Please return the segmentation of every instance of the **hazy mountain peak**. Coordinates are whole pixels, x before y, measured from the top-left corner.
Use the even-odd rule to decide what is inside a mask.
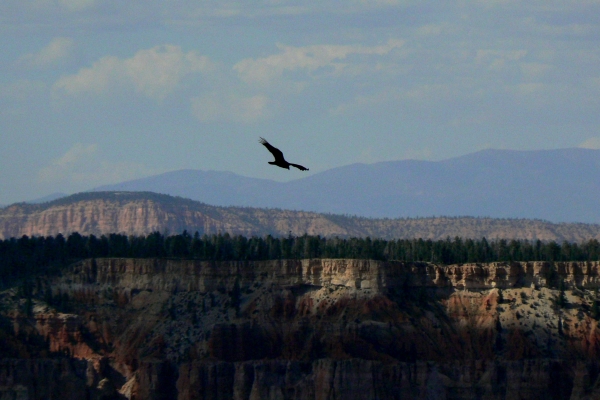
[[[600,150],[572,148],[555,150],[514,150],[486,149],[462,156],[441,161],[400,160],[368,164],[357,163],[332,169],[287,182],[279,182],[267,179],[245,177],[231,172],[193,170],[187,169],[101,187],[93,190],[150,191],[184,197],[215,205],[230,206],[275,207],[280,208],[388,218],[442,215],[452,216],[465,215],[507,218],[538,218],[558,222],[600,222],[600,211],[597,200],[600,196]]]

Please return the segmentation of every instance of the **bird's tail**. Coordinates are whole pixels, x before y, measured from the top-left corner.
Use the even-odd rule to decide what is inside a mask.
[[[309,170],[309,169],[301,165],[290,163],[291,166],[293,166],[298,169],[302,171],[306,171]]]

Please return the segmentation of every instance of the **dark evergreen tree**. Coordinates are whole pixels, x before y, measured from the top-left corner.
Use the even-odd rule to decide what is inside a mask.
[[[93,235],[86,237],[74,232],[66,239],[60,234],[54,237],[23,237],[0,240],[0,283],[23,279],[41,272],[50,272],[77,260],[88,257],[168,257],[191,258],[203,260],[247,260],[325,258],[350,258],[406,261],[404,262],[424,261],[445,264],[454,264],[470,262],[513,261],[550,261],[545,277],[550,285],[559,285],[554,261],[595,261],[600,259],[600,243],[595,239],[582,243],[564,243],[560,245],[554,242],[503,240],[488,241],[485,237],[480,240],[455,238],[435,241],[420,238],[389,240],[366,238],[329,238],[311,235],[279,237],[268,236],[247,238],[239,235],[233,237],[228,234],[202,235],[197,232],[192,236],[185,232],[178,235],[165,236],[157,231],[145,236],[128,236],[120,234],[103,235],[99,238]]]

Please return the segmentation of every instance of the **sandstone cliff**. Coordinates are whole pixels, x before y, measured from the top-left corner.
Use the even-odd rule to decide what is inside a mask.
[[[548,240],[580,242],[595,238],[600,240],[600,225],[580,224],[557,224],[536,220],[521,220],[478,218],[450,218],[444,217],[413,219],[372,219],[297,211],[232,207],[214,207],[195,201],[147,192],[94,192],[78,194],[43,204],[16,204],[0,209],[0,238],[64,234],[78,232],[82,235],[120,233],[131,235],[145,235],[154,231],[180,233],[184,230],[210,234],[224,232],[249,236],[303,234],[341,237],[418,238],[437,240],[458,236],[464,238]]]
[[[24,311],[27,301],[15,288],[0,293],[0,347],[4,349],[0,363],[0,398],[183,399],[395,399],[399,398],[494,399],[527,399],[550,398],[592,399],[600,397],[600,332],[594,307],[600,276],[600,263],[498,263],[442,266],[428,263],[383,262],[366,260],[286,260],[251,262],[213,262],[155,259],[94,259],[73,264],[62,276],[36,280],[30,314]],[[564,281],[563,291],[555,286]]]

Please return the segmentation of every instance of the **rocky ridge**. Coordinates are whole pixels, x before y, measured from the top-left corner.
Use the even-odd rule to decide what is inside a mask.
[[[16,204],[0,209],[0,239],[23,236],[53,236],[59,233],[66,235],[76,231],[82,235],[120,233],[128,235],[145,235],[157,231],[177,234],[185,230],[202,234],[228,233],[233,235],[260,236],[270,234],[275,236],[302,235],[306,233],[310,235],[349,237],[369,237],[386,239],[417,238],[440,240],[457,236],[464,238],[511,239],[581,242],[593,239],[600,239],[600,225],[566,223],[558,224],[537,220],[498,219],[465,217],[456,218],[442,217],[407,219],[374,219],[289,210],[210,206],[196,201],[148,192],[92,192],[78,194],[41,204]]]
[[[1,342],[17,350],[0,360],[0,398],[183,399],[328,399],[463,398],[522,399],[553,398],[590,399],[600,397],[600,336],[594,308],[600,276],[600,262],[547,263],[543,262],[449,265],[333,259],[216,262],[158,259],[91,259],[74,264],[60,276],[36,280],[30,312],[26,313],[27,300],[14,288],[0,293]]]

